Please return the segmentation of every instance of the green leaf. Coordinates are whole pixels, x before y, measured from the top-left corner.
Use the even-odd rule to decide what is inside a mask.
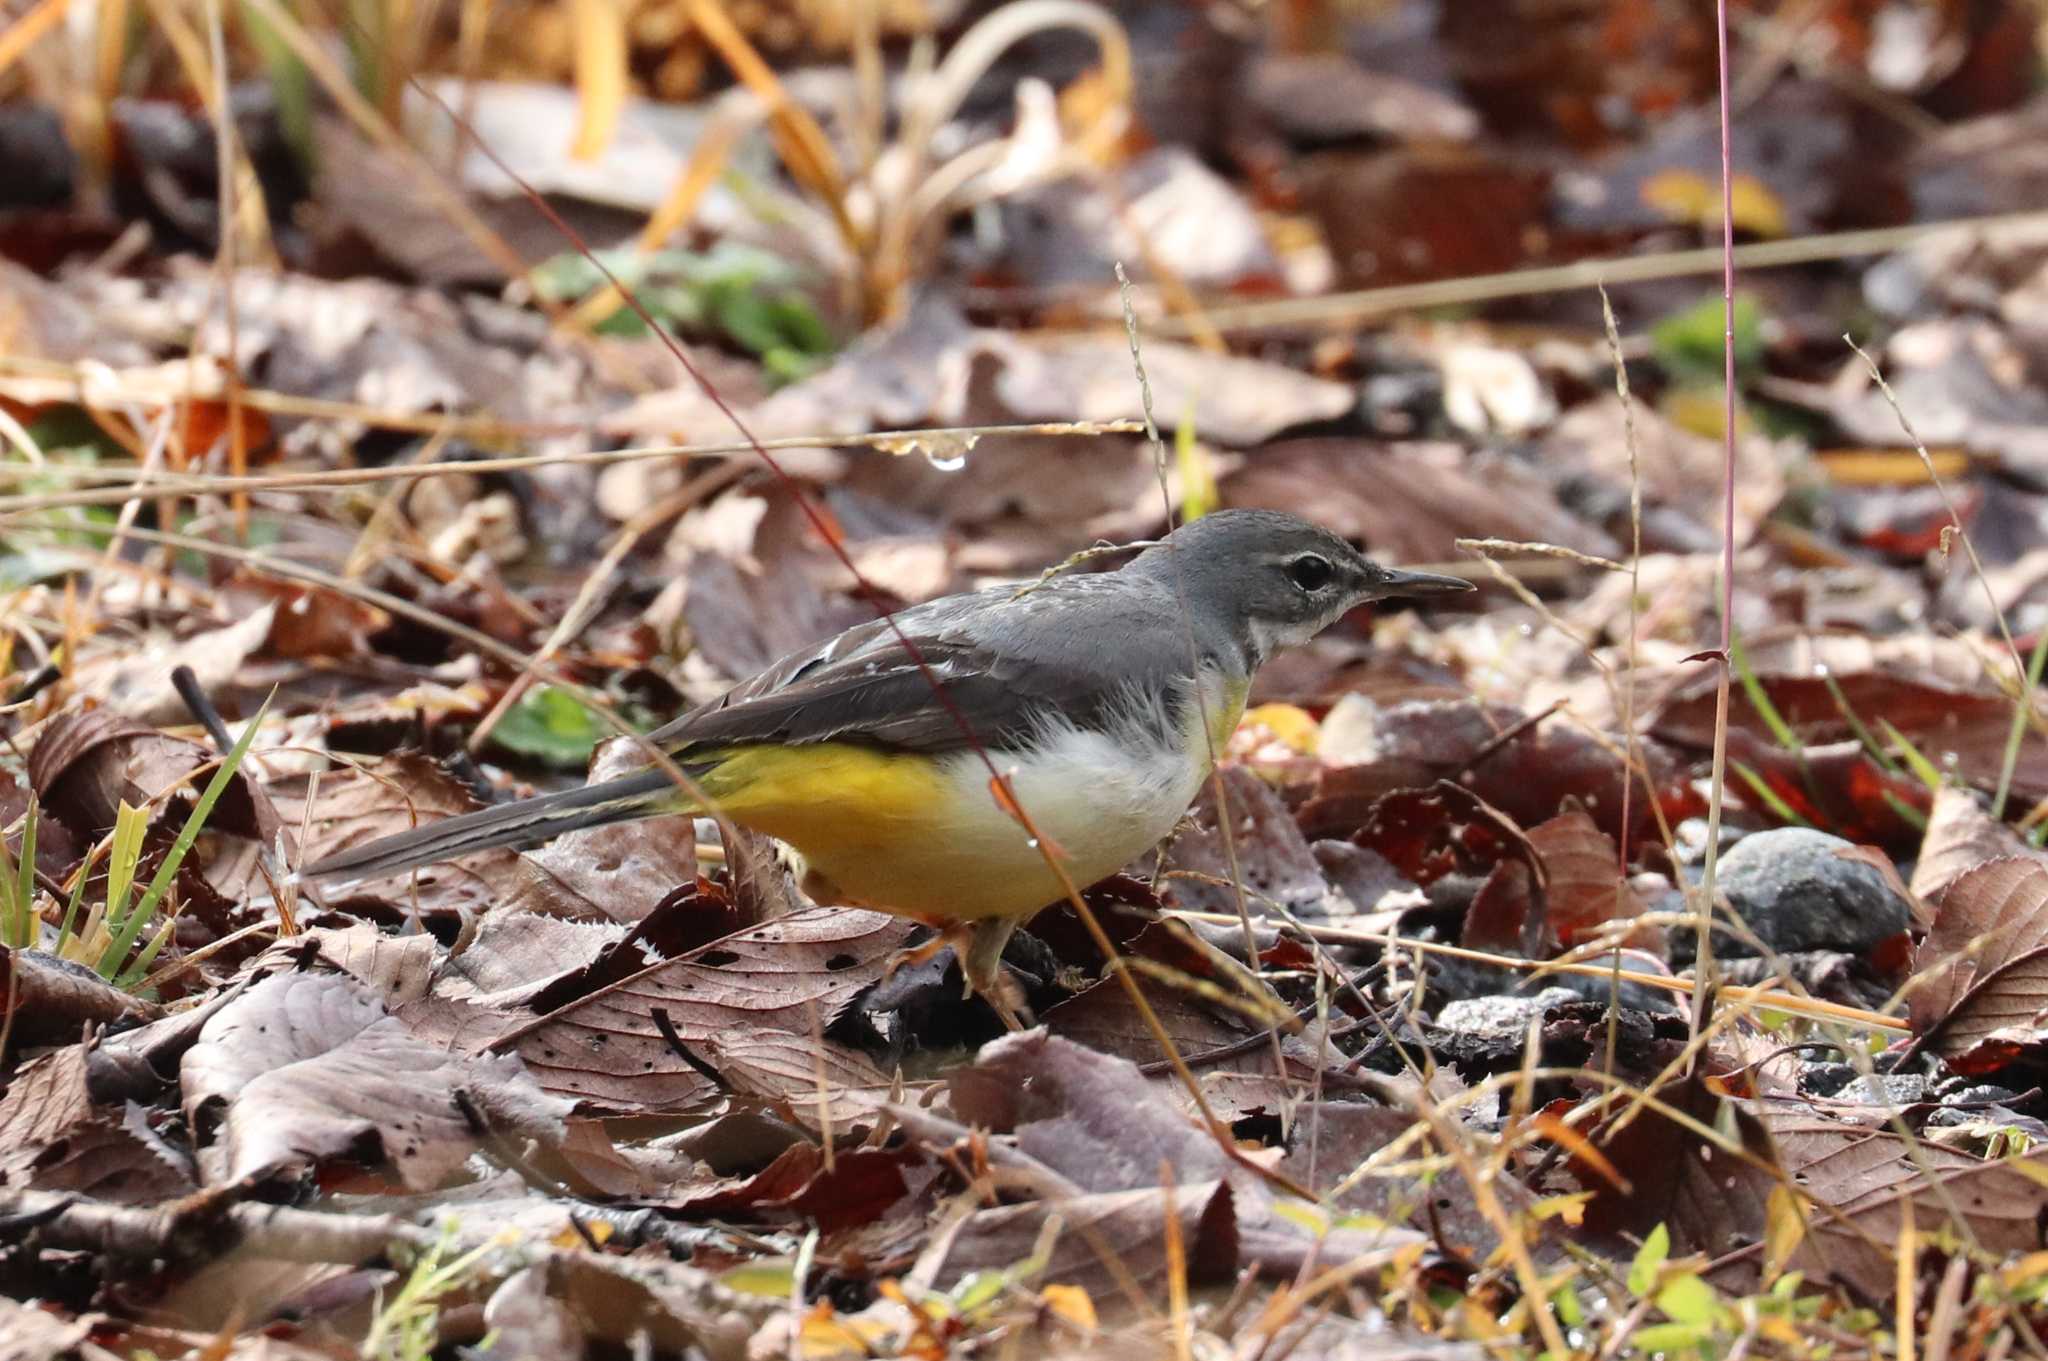
[[[545,684],[535,686],[510,710],[492,733],[492,740],[504,748],[552,766],[578,769],[587,764],[592,749],[608,730],[602,719],[565,689]]]
[[[1660,1269],[1669,1256],[1669,1235],[1665,1225],[1660,1222],[1648,1235],[1631,1263],[1627,1279],[1627,1286],[1633,1294],[1639,1297],[1646,1297],[1656,1282]]]
[[[1331,1226],[1329,1217],[1315,1205],[1300,1200],[1284,1199],[1275,1201],[1271,1208],[1276,1215],[1304,1229],[1319,1239],[1327,1235]]]
[[[1724,1310],[1714,1289],[1697,1275],[1685,1274],[1672,1277],[1659,1288],[1656,1298],[1657,1307],[1674,1322],[1707,1325],[1717,1324]]]
[[[1700,1348],[1711,1338],[1711,1328],[1695,1324],[1668,1323],[1641,1328],[1630,1334],[1629,1339],[1634,1355],[1645,1355],[1662,1352],[1666,1353]]]
[[[718,1278],[720,1284],[739,1293],[785,1301],[791,1297],[795,1280],[793,1263],[787,1259],[763,1259],[722,1272]]]
[[[1665,369],[1677,376],[1719,380],[1724,370],[1723,352],[1725,324],[1723,301],[1719,295],[1708,295],[1696,304],[1666,317],[1651,328],[1652,354]],[[1738,376],[1753,370],[1762,362],[1764,349],[1763,330],[1764,314],[1754,295],[1738,294],[1735,299],[1733,345]]]

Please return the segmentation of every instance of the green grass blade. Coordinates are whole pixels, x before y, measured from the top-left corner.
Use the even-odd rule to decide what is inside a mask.
[[[244,728],[244,732],[216,770],[142,898],[123,923],[113,943],[100,960],[99,973],[111,980],[117,976],[122,962],[169,889],[183,860],[195,843],[213,809],[242,764],[275,696],[274,691]]]
[[[1924,834],[1928,821],[1927,816],[1918,809],[1890,790],[1884,790],[1883,795],[1884,800],[1901,819]]]
[[[39,933],[34,908],[36,893],[35,869],[37,853],[37,835],[39,819],[39,805],[33,793],[29,799],[24,817],[20,858],[16,870],[14,909],[17,914],[15,944],[25,948],[37,945]]]
[[[161,923],[149,943],[145,946],[132,965],[116,978],[116,986],[124,990],[132,990],[147,977],[150,968],[161,949],[177,926],[174,918],[168,918]]]
[[[1839,711],[1868,754],[1887,772],[1893,774],[1902,773],[1897,762],[1862,721],[1848,701],[1846,694],[1830,672],[1822,670],[1819,675]]]
[[[1926,785],[1930,792],[1939,792],[1945,782],[1938,767],[1928,758],[1888,720],[1880,718],[1879,723],[1887,739],[1899,749],[1901,759],[1907,768]]]
[[[1779,745],[1795,754],[1803,754],[1804,744],[1777,709],[1747,661],[1746,654],[1738,636],[1731,634],[1730,659],[1746,696]]]
[[[78,912],[82,904],[87,883],[93,871],[97,859],[97,855],[89,855],[86,861],[76,872],[76,879],[68,899],[60,926],[55,951],[61,955],[72,938]]]
[[[0,882],[5,882],[7,894],[4,925],[0,925],[0,932],[4,932],[4,943],[13,948],[25,948],[29,943],[26,938],[25,902],[16,889],[15,863],[5,844],[4,837],[0,837]],[[28,835],[25,824],[24,837],[25,843]]]
[[[1813,824],[1801,815],[1788,804],[1749,766],[1731,758],[1730,765],[1772,813],[1784,821],[1796,826],[1812,828]]]
[[[2041,682],[2044,660],[2048,660],[2048,629],[2043,629],[2038,636],[2027,666],[2025,681],[2020,694],[2015,698],[2014,711],[2004,750],[2000,775],[1991,811],[1994,819],[2002,820],[2015,772],[2020,748],[2025,732],[2032,699]]]

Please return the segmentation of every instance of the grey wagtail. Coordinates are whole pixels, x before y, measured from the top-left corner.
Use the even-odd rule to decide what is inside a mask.
[[[787,843],[804,858],[810,896],[973,929],[962,963],[970,986],[1010,1017],[996,990],[1003,947],[1016,925],[1065,894],[1048,852],[1077,887],[1108,877],[1166,837],[1195,796],[1243,711],[1254,674],[1276,648],[1305,642],[1363,601],[1472,589],[1461,578],[1381,568],[1332,533],[1289,514],[1223,510],[1190,522],[1112,573],[1056,576],[1034,587],[1003,586],[910,607],[893,617],[917,658],[881,619],[794,654],[650,735],[729,820]],[[308,867],[307,875],[384,876],[488,848],[533,846],[564,832],[661,814],[706,811],[662,769],[654,767],[616,779],[444,819],[337,854]],[[992,763],[1045,843],[1035,843],[988,777]]]

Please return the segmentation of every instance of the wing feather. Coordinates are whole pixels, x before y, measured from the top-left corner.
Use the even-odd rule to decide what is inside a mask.
[[[1150,592],[1137,592],[1115,574],[1061,579],[1020,599],[1012,587],[938,601],[900,613],[895,620],[932,673],[928,676],[883,620],[856,627],[820,645],[791,654],[716,700],[687,713],[650,736],[673,752],[759,742],[802,744],[842,740],[938,754],[970,747],[961,719],[983,745],[1002,749],[1025,741],[1053,709],[1075,722],[1089,723],[1113,703],[1121,680],[1164,665],[1187,671],[1185,633],[1157,625],[1173,621]],[[931,676],[943,684],[951,711],[932,695]],[[1160,641],[1173,645],[1156,657]]]

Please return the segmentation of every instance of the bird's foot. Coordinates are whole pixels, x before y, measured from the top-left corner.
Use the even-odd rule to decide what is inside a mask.
[[[1012,1033],[1028,1029],[1025,1019],[1029,1014],[1021,986],[1001,968],[1002,953],[1019,922],[1013,918],[989,918],[967,927],[952,928],[967,936],[966,948],[959,952],[968,993],[981,995]]]
[[[1012,1032],[1026,1030],[1030,1014],[1021,985],[1001,968],[1002,952],[1018,924],[1015,919],[999,918],[972,923],[929,921],[939,932],[928,941],[897,953],[888,963],[883,978],[891,977],[897,970],[927,961],[947,947],[952,947],[961,964],[966,985],[962,996],[980,996]]]

